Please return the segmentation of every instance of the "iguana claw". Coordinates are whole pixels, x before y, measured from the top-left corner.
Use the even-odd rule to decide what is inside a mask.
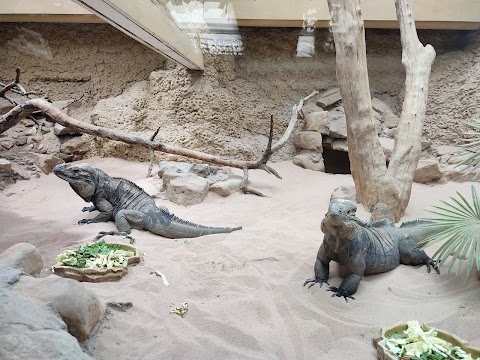
[[[431,267],[433,267],[437,273],[438,274],[440,274],[440,269],[438,268],[437,261],[433,260],[429,258],[428,258],[426,262],[427,272],[430,273],[431,271]]]
[[[82,219],[78,221],[78,224],[88,224],[93,223],[93,220],[91,219]]]
[[[317,279],[308,279],[304,282],[303,286],[305,287],[308,283],[309,284],[308,289],[309,289],[313,286],[318,283],[320,286],[321,288],[325,282],[328,286],[329,285],[327,280]]]
[[[353,296],[346,291],[340,288],[334,287],[332,286],[327,290],[335,293],[331,296],[333,297],[335,296],[344,298],[346,302],[348,302],[348,298],[355,299]]]

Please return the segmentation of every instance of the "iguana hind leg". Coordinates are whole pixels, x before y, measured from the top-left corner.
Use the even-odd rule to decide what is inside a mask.
[[[418,265],[426,265],[427,269],[427,273],[431,271],[432,266],[439,275],[440,271],[435,261],[430,258],[423,250],[419,248],[416,242],[408,238],[400,241],[399,240],[398,247],[400,255],[400,263],[402,264],[415,266]]]
[[[131,229],[145,229],[146,227],[145,221],[146,217],[144,213],[136,210],[119,210],[115,216],[115,222],[118,230],[125,233],[129,234],[131,231]]]
[[[357,291],[362,278],[362,276],[355,274],[350,274],[343,280],[340,287],[331,287],[327,290],[335,293],[331,296],[343,297],[348,302],[348,298],[355,299],[352,295]]]

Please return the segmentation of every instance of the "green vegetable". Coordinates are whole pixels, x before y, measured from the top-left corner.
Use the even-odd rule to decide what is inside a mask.
[[[95,243],[82,246],[74,250],[66,250],[56,257],[57,262],[62,265],[81,268],[100,268],[123,267],[128,266],[128,258],[134,256],[134,252],[132,251],[123,250],[120,244],[109,244],[102,240]]]
[[[454,346],[450,343],[442,339],[437,337],[437,331],[429,328],[425,325],[423,327],[416,321],[407,321],[407,328],[402,334],[396,333],[384,337],[382,341],[384,346],[395,355],[402,359],[419,360],[432,360],[457,359],[474,360],[470,354],[468,354],[458,346]],[[480,358],[475,359],[480,360]]]

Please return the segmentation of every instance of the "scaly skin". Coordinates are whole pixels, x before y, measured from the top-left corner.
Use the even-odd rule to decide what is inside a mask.
[[[178,218],[169,212],[166,207],[157,207],[153,199],[135,184],[125,179],[111,177],[99,169],[87,164],[59,164],[54,169],[55,175],[68,182],[74,191],[87,202],[92,202],[94,206],[84,207],[82,211],[94,211],[98,209],[99,213],[94,219],[81,219],[78,224],[87,224],[114,220],[119,232],[102,232],[103,235],[120,235],[129,234],[132,229],[144,229],[167,238],[189,238],[221,233],[228,233],[241,229],[241,227],[230,228],[222,227],[211,227],[195,224]]]
[[[438,227],[424,227],[421,221],[416,221],[405,223],[397,227],[387,221],[365,222],[355,217],[357,206],[352,201],[340,199],[333,199],[329,205],[329,209],[321,225],[322,231],[325,235],[317,255],[317,259],[314,268],[315,278],[306,280],[304,286],[309,284],[309,288],[318,283],[321,288],[324,283],[328,283],[330,261],[334,261],[346,267],[348,274],[338,288],[331,286],[328,290],[334,292],[334,296],[354,299],[353,295],[357,290],[364,274],[373,274],[382,273],[393,269],[401,264],[412,265],[426,265],[429,273],[432,265],[438,274],[438,267],[426,254],[423,250],[419,249],[417,243],[438,230]]]

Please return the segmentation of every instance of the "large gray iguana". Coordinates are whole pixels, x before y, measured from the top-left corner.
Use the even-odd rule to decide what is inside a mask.
[[[211,234],[226,233],[241,229],[241,227],[230,228],[224,227],[211,227],[199,225],[180,219],[170,213],[166,207],[157,207],[153,199],[141,188],[126,179],[111,177],[101,170],[87,164],[59,164],[54,169],[55,176],[67,181],[76,193],[87,202],[92,202],[93,206],[83,208],[82,211],[97,211],[101,212],[93,219],[81,219],[78,224],[87,224],[114,220],[119,232],[100,232],[104,235],[125,235],[131,232],[131,229],[144,229],[167,238],[192,238]]]
[[[334,292],[336,296],[353,299],[352,295],[356,292],[364,274],[379,274],[393,269],[401,264],[412,265],[426,265],[428,273],[433,268],[439,273],[438,265],[416,244],[431,234],[439,230],[438,227],[426,227],[422,221],[413,221],[404,223],[398,228],[386,220],[380,221],[363,221],[355,217],[357,208],[354,202],[342,199],[334,199],[330,202],[328,212],[321,224],[321,229],[324,234],[324,239],[319,249],[314,268],[315,278],[306,280],[304,286],[309,284],[309,288],[317,283],[321,286],[328,281],[329,273],[329,264],[332,260],[346,267],[347,275],[338,288],[331,286],[328,290]]]

